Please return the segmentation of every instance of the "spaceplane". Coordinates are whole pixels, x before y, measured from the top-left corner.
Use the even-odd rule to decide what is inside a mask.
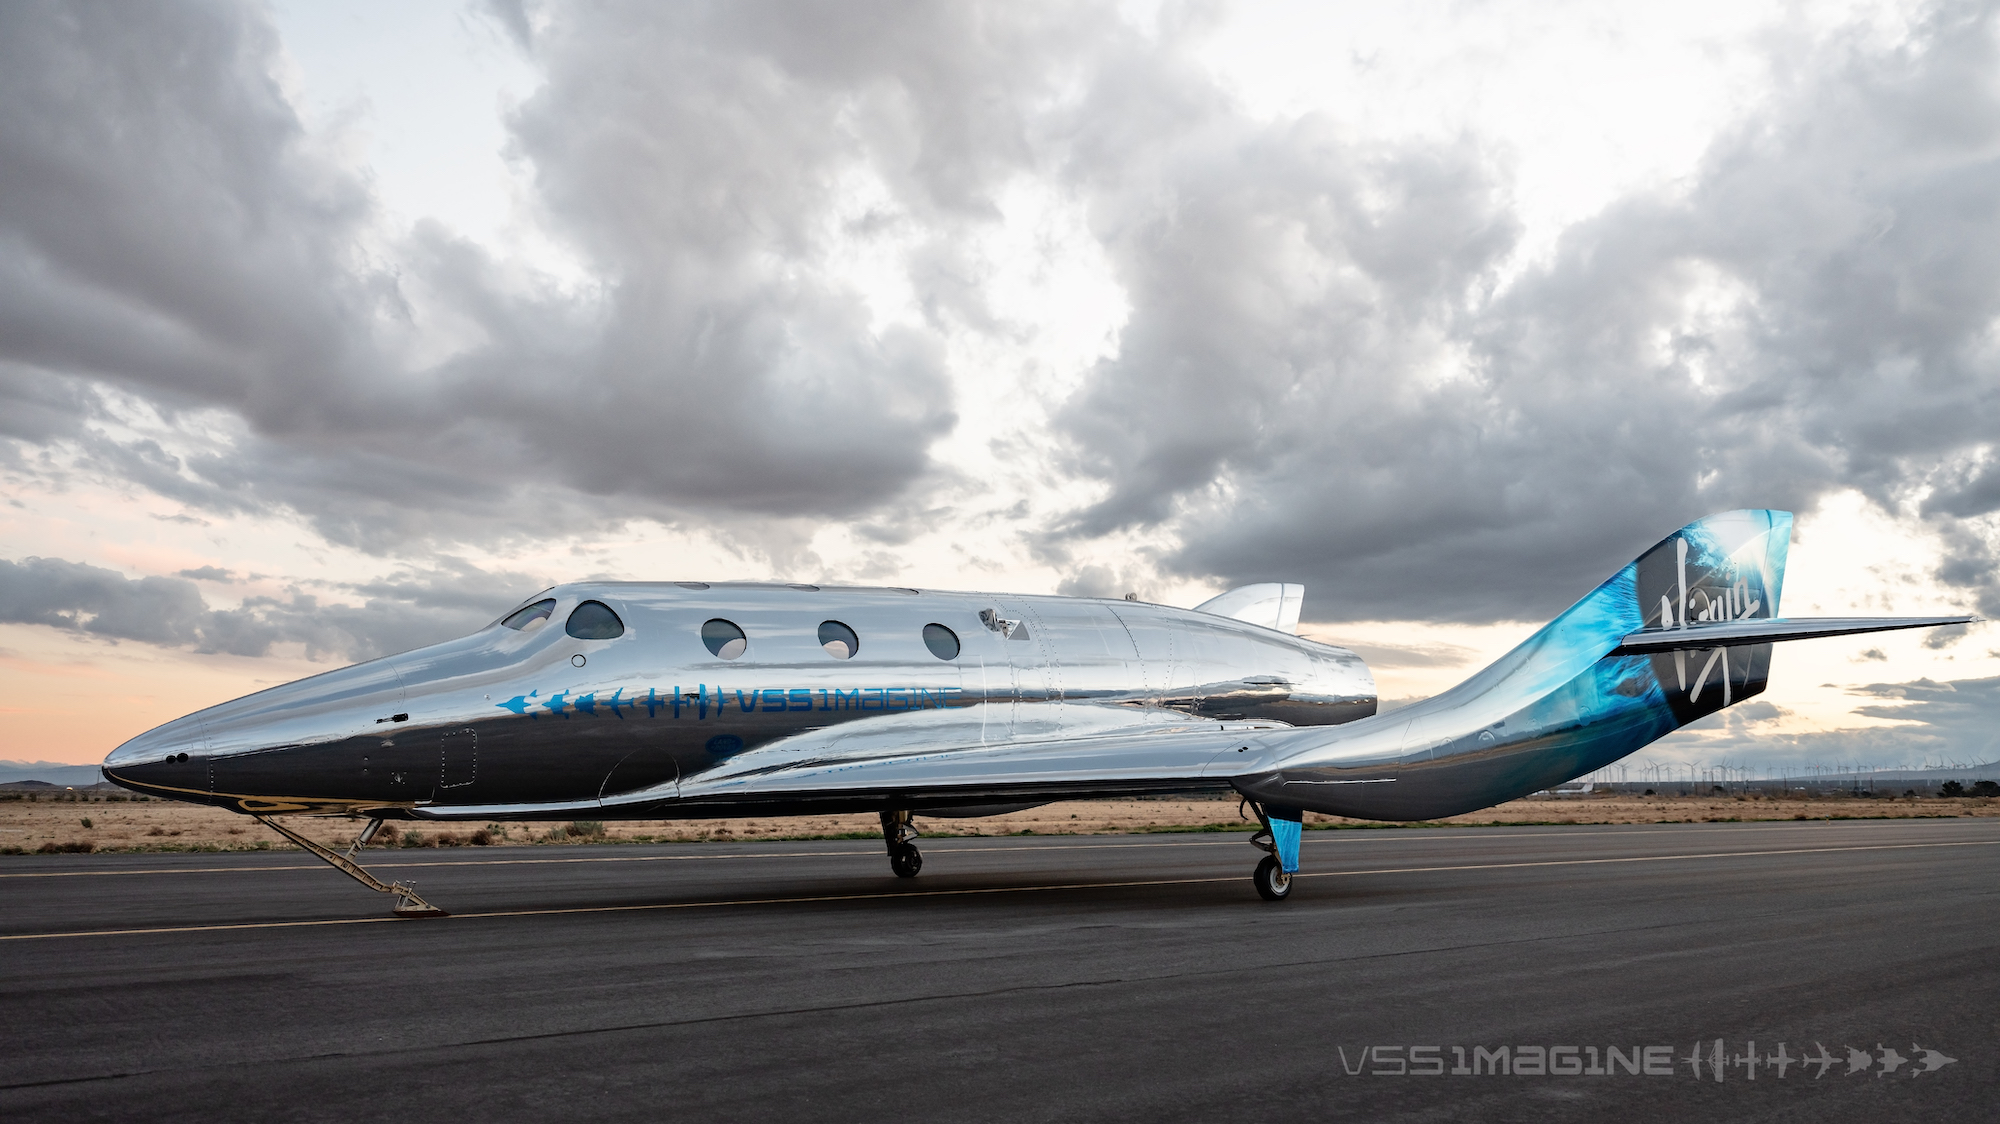
[[[588,582],[551,587],[469,636],[328,672],[189,714],[133,738],[105,758],[104,776],[138,793],[228,808],[255,817],[371,888],[394,896],[399,916],[442,914],[403,883],[382,883],[361,864],[362,847],[386,821],[512,821],[877,813],[892,873],[913,878],[923,866],[913,816],[977,817],[1064,800],[1160,794],[1236,794],[1255,823],[1255,889],[1271,902],[1291,895],[1305,812],[1403,822],[1464,813],[1548,788],[1608,765],[1684,725],[1763,691],[1776,642],[1969,622],[1971,617],[1785,619],[1778,605],[1793,520],[1788,512],[1744,509],[1697,520],[1639,556],[1496,662],[1439,696],[1380,713],[1372,673],[1353,651],[1295,636],[1304,588],[1283,582],[1239,587],[1191,610],[1127,600],[759,582]],[[355,816],[368,822],[344,852],[319,843],[283,816]]]

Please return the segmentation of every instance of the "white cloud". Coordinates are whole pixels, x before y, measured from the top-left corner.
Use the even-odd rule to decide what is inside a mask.
[[[1828,606],[2000,604],[2000,462],[1994,454],[2000,331],[2000,109],[1991,18],[1957,6],[1722,4],[1643,11],[1578,4],[904,7],[846,2],[675,7],[605,4],[150,8],[128,18],[26,3],[0,11],[0,454],[15,506],[0,514],[0,558],[48,557],[172,581],[181,570],[265,575],[235,590],[267,626],[300,634],[394,573],[479,572],[521,582],[577,576],[777,576],[1124,592],[1188,602],[1240,580],[1306,579],[1309,619],[1379,647],[1410,694],[1454,674],[1690,517],[1740,504],[1797,506],[1809,539],[1900,540],[1910,549],[1815,596]],[[1843,687],[1779,700],[1782,729],[1866,723]],[[1988,673],[1965,647],[1888,652],[1895,668],[1960,680]]]

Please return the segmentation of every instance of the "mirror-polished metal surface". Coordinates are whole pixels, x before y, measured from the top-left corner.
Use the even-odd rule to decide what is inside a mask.
[[[290,683],[190,715],[134,738],[106,758],[105,776],[137,790],[259,813],[314,811],[415,819],[656,818],[852,810],[882,812],[893,858],[910,811],[966,812],[1066,798],[1234,788],[1282,824],[1309,810],[1380,819],[1428,818],[1482,808],[1586,773],[1765,687],[1773,641],[1972,619],[1785,621],[1776,615],[1792,518],[1786,512],[1735,511],[1696,522],[1652,548],[1495,664],[1442,695],[1378,716],[1373,677],[1357,655],[1264,625],[1295,619],[1295,586],[1265,585],[1209,602],[1252,619],[1120,600],[755,583],[585,583],[545,590],[478,634]]]
[[[734,583],[567,585],[536,596],[524,609],[554,601],[548,613],[516,612],[475,635],[274,688],[167,724],[120,747],[105,763],[114,780],[166,795],[261,811],[337,807],[407,816],[501,818],[587,809],[636,815],[740,813],[745,806],[878,808],[892,796],[913,806],[986,800],[992,788],[1077,795],[1140,792],[1211,780],[1205,767],[1226,727],[1337,724],[1374,713],[1373,677],[1353,653],[1227,618],[1126,601]],[[1111,750],[1102,738],[1184,730],[1189,748],[1152,755]],[[929,773],[942,754],[979,772],[905,791],[905,777]],[[777,781],[810,759],[841,777],[808,791]],[[938,627],[956,639],[956,655],[938,657]]]

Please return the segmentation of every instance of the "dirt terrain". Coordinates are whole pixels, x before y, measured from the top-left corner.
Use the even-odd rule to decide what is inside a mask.
[[[280,836],[249,817],[213,808],[124,796],[112,792],[0,789],[0,855],[45,852],[292,849]],[[2000,801],[1978,798],[1824,796],[1812,798],[1719,795],[1642,797],[1620,794],[1527,798],[1465,815],[1427,823],[1388,825],[1309,814],[1309,827],[1396,828],[1533,823],[1610,824],[1816,819],[2000,816]],[[791,818],[483,824],[401,824],[385,830],[374,846],[434,846],[728,840],[879,835],[873,815],[822,815]],[[923,835],[1092,834],[1187,830],[1249,830],[1234,799],[1150,798],[1062,803],[985,819],[917,818]],[[321,841],[345,847],[363,824],[358,819],[293,817],[287,824]]]

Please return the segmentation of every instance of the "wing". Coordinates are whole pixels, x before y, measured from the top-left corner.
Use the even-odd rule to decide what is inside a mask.
[[[683,783],[621,795],[602,803],[603,809],[640,807],[668,801],[715,816],[736,805],[794,804],[814,808],[880,808],[886,800],[916,809],[1029,799],[1058,799],[1228,787],[1227,777],[1242,770],[1240,758],[1255,753],[1245,735],[1291,727],[1272,721],[1213,721],[1153,707],[1070,703],[1021,708],[1012,721],[1013,737],[994,744],[984,739],[1001,704],[896,714],[800,733],[750,750]]]

